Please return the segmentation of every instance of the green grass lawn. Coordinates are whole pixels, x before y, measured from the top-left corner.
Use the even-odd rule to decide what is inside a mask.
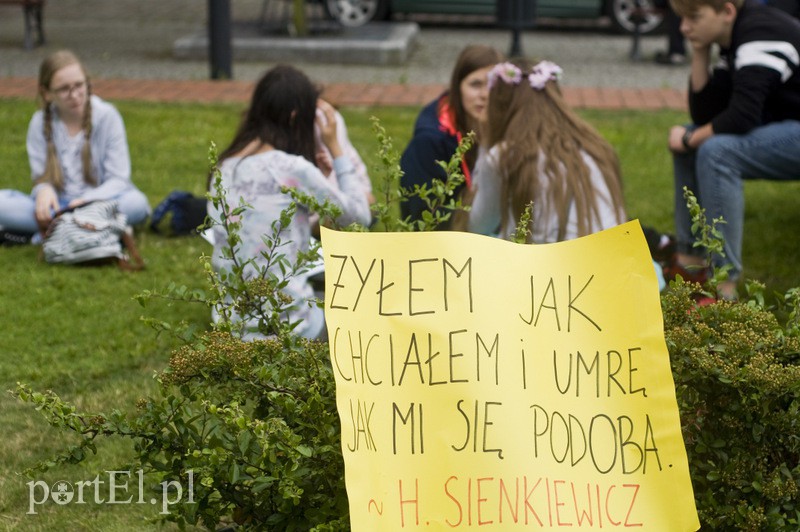
[[[209,319],[205,307],[160,303],[141,308],[132,297],[144,290],[159,290],[171,283],[193,287],[205,286],[199,257],[211,249],[199,237],[170,239],[142,232],[137,237],[148,269],[137,273],[124,273],[112,268],[53,267],[38,260],[38,249],[31,247],[1,248],[0,257],[3,279],[0,290],[0,389],[6,391],[22,380],[39,390],[50,389],[87,410],[129,410],[137,398],[154,391],[152,373],[163,368],[176,341],[167,334],[156,335],[141,319],[142,315],[205,327]],[[136,182],[154,205],[175,188],[200,194],[204,192],[209,142],[214,141],[222,148],[230,140],[243,107],[231,105],[191,105],[118,102],[127,127]],[[36,515],[29,515],[28,479],[17,474],[61,447],[69,438],[48,426],[36,412],[5,394],[0,394],[0,426],[5,436],[0,442],[0,530],[135,530],[144,527],[142,519],[158,512],[157,506],[145,504],[40,505]],[[668,126],[685,121],[685,116],[676,112],[586,112],[581,113],[617,148],[622,162],[629,215],[664,231],[672,231],[673,198],[670,157],[665,147]],[[747,185],[747,229],[744,253],[747,275],[766,282],[768,288],[783,291],[800,283],[797,231],[800,215],[796,205],[800,183],[777,184],[760,182]],[[0,188],[30,189],[30,182],[25,147],[26,126],[36,106],[28,100],[0,100],[0,163],[4,172]],[[371,170],[379,163],[369,117],[377,116],[400,151],[411,134],[417,108],[343,108],[351,138]],[[59,479],[73,482],[93,479],[98,472],[124,467],[131,450],[124,444],[105,446],[100,455],[79,466],[58,469],[40,477],[50,485]]]

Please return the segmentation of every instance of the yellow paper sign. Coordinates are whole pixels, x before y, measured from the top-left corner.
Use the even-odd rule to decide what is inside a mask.
[[[523,245],[467,233],[346,233],[322,230],[326,280],[325,310],[337,392],[352,530],[357,531],[437,530],[624,529],[691,531],[699,528],[666,345],[655,273],[639,222],[630,222],[598,234],[558,244]]]

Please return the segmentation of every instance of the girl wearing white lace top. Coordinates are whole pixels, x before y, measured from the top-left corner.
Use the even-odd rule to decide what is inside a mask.
[[[300,204],[290,223],[277,235],[273,234],[275,223],[291,201],[290,196],[282,191],[283,187],[293,188],[310,196],[321,203],[327,200],[342,210],[336,222],[342,225],[356,222],[367,226],[371,218],[368,201],[350,158],[344,151],[337,136],[337,122],[334,109],[328,103],[318,99],[319,91],[304,74],[291,66],[279,65],[267,72],[256,85],[249,108],[231,144],[220,155],[221,182],[230,208],[248,205],[238,217],[240,241],[235,248],[236,256],[254,260],[244,271],[248,278],[258,275],[258,267],[268,266],[270,272],[281,278],[280,267],[261,253],[267,249],[263,236],[278,237],[287,245],[279,250],[292,265],[300,252],[308,250],[311,236],[312,211]],[[314,292],[307,278],[301,275],[292,277],[282,292],[292,300],[290,306],[282,318],[295,325],[294,332],[308,338],[324,338],[324,317],[322,309],[313,304]],[[332,157],[335,182],[325,176],[315,164],[314,126],[315,122]],[[230,270],[234,264],[224,253],[228,243],[224,229],[217,224],[213,229],[215,246],[212,264],[217,271]],[[233,317],[244,322],[243,339],[252,339],[267,336],[274,332],[259,328],[258,311],[247,315]],[[219,220],[221,214],[210,201],[208,207],[210,218]],[[324,115],[324,119],[316,117],[317,107]]]

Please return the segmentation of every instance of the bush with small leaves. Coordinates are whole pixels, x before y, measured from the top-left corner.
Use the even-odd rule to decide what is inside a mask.
[[[676,281],[662,297],[666,341],[669,349],[694,491],[701,522],[706,528],[717,530],[800,530],[800,399],[800,298],[798,289],[790,290],[781,300],[787,309],[788,321],[780,323],[774,311],[765,307],[764,286],[752,281],[747,283],[747,299],[740,302],[721,301],[705,306],[697,306],[692,296],[707,290],[712,293],[716,282],[726,278],[726,272],[716,272],[708,287]],[[710,252],[721,253],[723,249],[715,219],[708,228],[702,209],[688,191],[686,196],[695,227],[702,228],[698,242]]]

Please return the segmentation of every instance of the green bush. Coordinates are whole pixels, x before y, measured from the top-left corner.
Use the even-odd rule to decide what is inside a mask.
[[[800,488],[800,333],[796,322],[781,327],[773,314],[752,299],[744,303],[721,302],[697,308],[691,296],[699,287],[677,282],[662,298],[667,343],[670,354],[695,497],[701,523],[709,530],[797,530],[800,526]],[[788,298],[797,310],[798,292],[793,290]]]
[[[292,327],[264,311],[258,327],[272,338],[246,343],[236,338],[236,325],[225,319],[212,331],[199,334],[155,320],[156,329],[177,334],[185,344],[172,354],[168,368],[156,376],[162,394],[140,401],[134,413],[83,414],[51,393],[40,393],[20,384],[14,394],[39,408],[51,424],[79,435],[78,443],[31,471],[82,461],[95,447],[98,437],[123,437],[135,441],[135,462],[129,467],[144,469],[153,483],[175,480],[186,486],[191,473],[194,483],[193,503],[176,505],[163,519],[209,527],[231,522],[257,530],[347,530],[349,523],[334,381],[326,344],[303,340],[292,334]],[[797,504],[800,475],[800,399],[800,289],[789,290],[780,309],[766,308],[762,286],[750,282],[746,299],[739,303],[721,302],[699,308],[692,297],[706,288],[677,281],[662,297],[666,339],[670,353],[697,508],[704,528],[716,530],[798,530],[800,514]],[[207,264],[208,292],[172,286],[163,293],[145,293],[140,300],[161,297],[254,312],[282,306],[280,289],[286,279],[262,271],[261,279],[244,279],[244,261],[229,275],[218,276]],[[437,212],[416,226],[393,219],[387,203],[403,199],[397,192],[397,156],[384,132],[377,126],[383,164],[389,170],[376,214],[381,230],[426,229],[444,222],[461,207],[451,191],[459,180],[457,164],[444,165],[455,174],[452,184],[414,191]],[[703,237],[710,249],[718,249],[714,221]],[[227,224],[231,254],[235,255],[237,225]],[[281,242],[272,240],[267,247],[278,262]],[[303,263],[284,265],[287,276],[303,269]],[[515,237],[524,241],[524,230]],[[703,215],[694,203],[695,215]]]
[[[63,463],[81,462],[94,448],[97,436],[127,437],[135,441],[135,463],[119,470],[144,470],[150,485],[177,481],[185,492],[191,483],[193,502],[176,504],[161,518],[180,523],[201,523],[213,531],[220,522],[232,521],[259,530],[347,530],[347,507],[334,385],[325,344],[294,339],[294,344],[276,339],[244,342],[227,333],[211,332],[172,354],[168,369],[158,376],[163,395],[142,400],[131,414],[80,414],[52,393],[40,394],[20,385],[15,393],[22,399],[37,405],[53,424],[81,434],[80,443],[66,450],[57,458],[36,468],[42,470]]]
[[[721,301],[705,306],[696,306],[695,297],[715,293],[716,284],[727,279],[727,268],[714,274],[707,287],[676,281],[662,297],[666,343],[669,350],[697,507],[701,523],[712,530],[797,530],[800,526],[800,509],[798,502],[800,478],[800,288],[792,289],[779,300],[787,317],[785,324],[779,323],[775,313],[765,307],[764,286],[756,282],[747,283],[747,300],[740,302]],[[699,245],[709,254],[724,254],[723,240],[716,226],[725,220],[713,220],[708,224],[703,211],[690,191],[683,189]]]

